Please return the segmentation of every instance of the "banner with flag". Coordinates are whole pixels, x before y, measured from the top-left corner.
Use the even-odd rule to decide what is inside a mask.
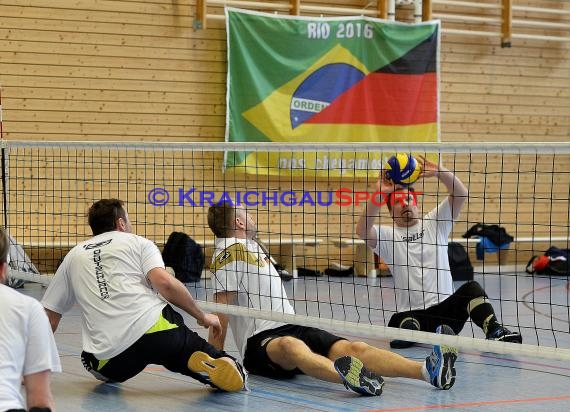
[[[284,16],[227,8],[228,61],[226,142],[315,142],[319,143],[384,142],[439,142],[439,38],[440,26],[438,21],[410,24],[363,17],[312,17]],[[377,170],[382,160],[366,153],[289,153],[285,156],[277,153],[234,153],[226,154],[225,167],[239,167],[251,172],[271,174],[325,174],[329,176],[366,175],[368,170]]]

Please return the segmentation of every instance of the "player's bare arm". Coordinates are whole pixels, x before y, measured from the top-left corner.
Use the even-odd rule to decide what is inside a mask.
[[[449,200],[452,212],[452,215],[454,219],[458,218],[460,211],[468,196],[468,189],[456,175],[441,164],[437,164],[427,159],[425,156],[419,155],[420,162],[422,167],[421,178],[425,178],[436,177],[444,184],[448,191],[449,195]]]
[[[376,232],[373,228],[375,221],[379,215],[380,207],[381,202],[370,199],[367,203],[356,225],[356,234],[367,243],[368,247],[375,248],[377,241],[377,236]],[[379,192],[386,196],[395,190],[395,184],[386,177],[387,170],[381,170],[376,185],[376,192]]]

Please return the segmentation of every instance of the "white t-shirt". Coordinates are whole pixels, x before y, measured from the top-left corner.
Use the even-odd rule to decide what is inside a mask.
[[[383,258],[392,273],[394,281],[396,298],[396,311],[398,312],[428,308],[444,300],[454,292],[448,257],[448,237],[452,229],[453,223],[450,204],[447,198],[415,225],[411,227],[385,226],[374,225],[377,235],[378,242],[374,251]]]
[[[288,299],[280,277],[276,270],[270,262],[267,256],[255,241],[247,239],[231,238],[216,239],[216,248],[213,256],[211,269],[213,276],[214,292],[238,292],[238,306],[290,314],[294,314],[294,310]],[[243,358],[246,349],[247,339],[263,331],[276,328],[285,325],[285,323],[253,318],[230,315],[229,324],[238,348]]]
[[[61,372],[61,365],[56,345],[46,313],[38,301],[22,294],[0,283],[0,411],[27,408],[21,393],[21,380],[23,376],[46,371]]]
[[[47,289],[42,301],[44,307],[60,314],[67,312],[77,302],[81,310],[83,350],[92,353],[100,360],[109,359],[119,354],[132,345],[156,323],[166,303],[152,287],[146,276],[153,268],[165,268],[160,252],[154,243],[134,234],[116,231],[111,231],[96,236],[77,245],[68,253]]]

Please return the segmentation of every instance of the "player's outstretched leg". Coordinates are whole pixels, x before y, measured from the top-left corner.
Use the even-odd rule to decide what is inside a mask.
[[[231,392],[239,391],[243,389],[247,378],[246,374],[243,369],[239,364],[229,357],[213,358],[204,352],[198,351],[192,354],[188,362],[188,368],[194,372],[199,373],[206,373],[209,377],[212,385],[224,391]]]
[[[456,371],[454,367],[458,352],[457,348],[445,345],[435,345],[433,348],[432,354],[426,358],[426,367],[429,374],[431,384],[436,387],[444,390],[448,390],[454,385],[456,377]],[[447,325],[442,325],[437,328],[436,333],[452,335],[455,335],[454,331]]]
[[[351,356],[344,356],[334,360],[334,367],[339,374],[346,388],[354,391],[360,394],[372,396],[381,396],[384,381],[382,377],[366,369],[361,360]]]

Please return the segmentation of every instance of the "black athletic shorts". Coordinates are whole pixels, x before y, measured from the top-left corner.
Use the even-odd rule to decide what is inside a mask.
[[[209,383],[201,374],[193,372],[188,368],[187,363],[191,355],[198,350],[206,353],[213,358],[219,358],[224,356],[233,357],[222,351],[216,349],[200,336],[188,328],[184,323],[182,316],[168,304],[163,310],[159,322],[132,345],[120,354],[108,360],[97,359],[93,354],[83,351],[81,356],[84,367],[98,379],[104,381],[123,382],[142,372],[147,365],[152,364],[162,365],[171,371],[192,377],[204,383]]]
[[[293,337],[298,339],[305,343],[313,352],[321,355],[327,357],[333,344],[346,338],[339,337],[320,329],[293,325],[285,325],[281,327],[264,331],[257,334],[251,337],[247,340],[246,349],[244,356],[244,365],[249,373],[277,379],[290,378],[302,373],[298,368],[290,371],[284,369],[270,360],[266,349],[269,342],[276,338],[287,336]]]

